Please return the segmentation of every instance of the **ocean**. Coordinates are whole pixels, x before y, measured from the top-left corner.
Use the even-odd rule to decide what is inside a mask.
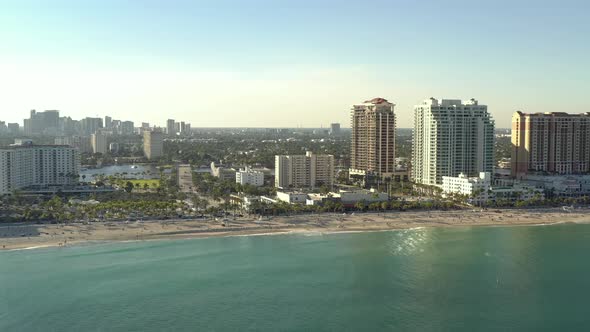
[[[587,300],[590,294],[590,224],[563,224],[549,226],[436,228],[360,233],[251,236],[181,240],[94,244],[81,246],[0,252],[0,331],[392,331],[590,331],[590,308]]]

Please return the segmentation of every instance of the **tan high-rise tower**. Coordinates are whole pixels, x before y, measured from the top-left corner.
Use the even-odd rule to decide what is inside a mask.
[[[382,178],[391,177],[395,170],[395,129],[396,121],[394,111],[395,104],[389,102],[385,99],[381,98],[375,98],[358,105],[353,105],[351,113],[351,125],[352,129],[351,146],[351,170],[356,170],[374,174]]]
[[[560,174],[585,173],[590,172],[590,113],[572,114],[558,112],[527,114],[520,112],[515,112],[512,118],[512,133],[511,137],[512,143],[511,173],[513,177],[521,178],[531,171],[546,172]]]
[[[145,130],[143,134],[144,154],[147,159],[155,159],[163,157],[163,133],[158,130]]]

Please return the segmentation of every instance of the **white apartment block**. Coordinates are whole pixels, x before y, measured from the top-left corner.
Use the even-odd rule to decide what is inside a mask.
[[[108,148],[106,135],[105,135],[101,133],[95,133],[91,135],[91,144],[93,153],[97,153],[106,154]]]
[[[478,177],[468,177],[462,173],[455,177],[443,176],[442,190],[444,195],[454,194],[465,195],[468,197],[468,201],[475,203],[484,203],[490,199],[491,181],[491,173],[487,172],[481,172]]]
[[[77,184],[80,170],[80,159],[78,149],[67,146],[54,146],[16,145],[14,146],[0,148],[0,195],[10,194],[17,190],[35,185],[43,186],[54,185],[70,185]]]
[[[275,155],[275,187],[280,188],[314,188],[324,185],[332,188],[334,178],[334,155],[317,155],[307,151],[306,155]]]
[[[443,176],[455,177],[462,173],[469,177],[475,177],[481,172],[492,172],[494,164],[494,122],[487,110],[487,106],[478,104],[477,100],[473,99],[467,101],[430,98],[414,108],[414,119],[412,169],[412,177],[415,182],[430,185],[442,185]]]
[[[246,167],[236,172],[236,183],[243,185],[251,185],[259,187],[264,185],[264,173],[259,171],[253,171],[250,167]]]

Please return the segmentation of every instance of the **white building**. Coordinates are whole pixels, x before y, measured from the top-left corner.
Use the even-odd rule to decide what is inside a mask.
[[[288,202],[286,203],[294,204],[298,203],[305,204],[308,197],[309,196],[305,193],[297,192],[277,192],[276,196],[278,201]]]
[[[353,208],[357,203],[361,202],[365,204],[368,204],[380,202],[389,202],[389,195],[384,192],[379,192],[373,189],[369,190],[359,189],[357,190],[341,190],[338,192],[331,192],[325,195],[321,194],[309,194],[305,204],[310,205],[320,205],[329,200],[336,202],[340,202],[345,208]]]
[[[334,155],[318,155],[308,151],[305,155],[275,155],[275,187],[280,188],[312,188],[324,185],[328,187],[332,187],[334,179]]]
[[[528,185],[520,183],[516,183],[511,186],[501,187],[492,187],[492,199],[498,202],[502,200],[513,202],[520,201],[526,201],[531,200],[537,198],[542,199],[545,197],[543,189]]]
[[[253,171],[250,167],[246,167],[236,172],[236,183],[243,185],[251,185],[259,187],[264,185],[264,173],[259,171]]]
[[[107,138],[104,134],[100,133],[95,133],[91,135],[91,144],[93,153],[97,153],[106,154],[107,152],[108,145],[107,144]]]
[[[477,100],[473,99],[466,101],[430,98],[419,105],[415,106],[414,113],[414,120],[412,166],[412,177],[415,182],[428,185],[442,185],[443,176],[455,177],[462,173],[469,177],[475,177],[481,172],[492,172],[494,165],[494,122],[487,110],[487,106],[478,104]]]
[[[556,175],[539,175],[528,173],[521,179],[514,182],[515,183],[542,189],[549,194],[547,195],[565,197],[577,197],[590,195],[590,175],[586,174]]]
[[[443,195],[447,196],[450,194],[458,194],[467,196],[470,203],[478,204],[487,202],[490,198],[491,182],[491,173],[487,172],[480,172],[479,177],[468,177],[462,173],[455,177],[443,176],[443,180],[442,185]]]
[[[77,184],[80,170],[80,159],[78,149],[67,146],[58,146],[12,145],[14,146],[0,148],[0,194],[10,194],[17,190],[35,185],[42,186],[67,185],[72,185]]]

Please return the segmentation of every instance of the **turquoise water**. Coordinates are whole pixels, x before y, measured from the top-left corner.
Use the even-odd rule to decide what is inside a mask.
[[[590,293],[590,225],[555,225],[557,226],[426,229],[371,233],[318,235],[288,235],[220,238],[112,244],[5,252],[0,253],[0,331],[261,331],[331,331],[375,331],[384,330],[417,331],[590,331],[590,307],[587,300]]]

